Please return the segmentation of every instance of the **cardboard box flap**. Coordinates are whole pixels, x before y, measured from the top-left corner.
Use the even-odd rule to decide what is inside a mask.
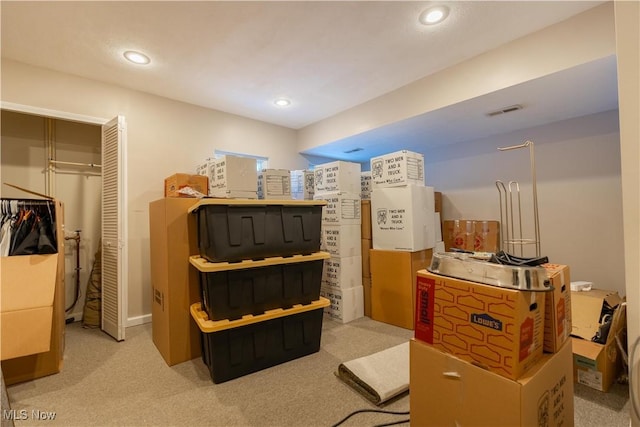
[[[53,200],[54,198],[53,197],[30,190],[11,184],[8,183],[4,183],[4,185],[23,191],[29,194],[38,196],[48,200]]]
[[[572,342],[573,353],[576,355],[581,356],[590,360],[596,360],[599,355],[602,351],[603,345],[591,341],[580,339],[573,339]]]
[[[598,289],[593,289],[590,291],[572,292],[571,298],[572,312],[572,330],[570,334],[590,341],[596,334],[600,326],[599,321],[603,305],[606,302],[613,307],[617,305],[622,301],[617,292]]]
[[[623,298],[617,309],[615,311],[612,319],[609,333],[607,337],[607,344],[615,340],[615,336],[623,329],[626,327],[626,298]]]
[[[58,254],[49,254],[45,255],[28,255],[0,257],[0,287],[2,294],[0,305],[0,313],[53,306],[57,278]]]

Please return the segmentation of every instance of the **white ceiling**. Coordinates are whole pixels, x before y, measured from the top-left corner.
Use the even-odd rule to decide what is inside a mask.
[[[360,104],[491,49],[603,3],[578,1],[458,1],[436,2],[410,1],[363,1],[225,2],[221,1],[131,2],[19,2],[1,1],[2,57],[122,86],[218,110],[298,129]],[[372,148],[361,154],[368,159],[374,150],[389,152],[389,135],[402,135],[407,149],[427,125],[443,124],[438,128],[430,127],[433,142],[452,141],[541,123],[616,108],[615,60],[606,60],[515,87],[404,122],[319,149],[312,154],[329,155],[356,147],[366,137]],[[506,126],[506,115],[491,122],[468,116],[469,108],[484,111],[510,104],[514,98],[535,105],[537,109],[513,113]],[[418,14],[430,5],[445,3],[452,9],[448,19],[440,25],[428,27],[418,23]],[[126,62],[121,55],[126,50],[141,50],[153,59],[150,65],[140,67]],[[272,102],[278,95],[290,98],[293,104],[286,109],[275,107]],[[593,96],[586,96],[583,89],[599,82]],[[463,130],[455,123],[465,119]]]

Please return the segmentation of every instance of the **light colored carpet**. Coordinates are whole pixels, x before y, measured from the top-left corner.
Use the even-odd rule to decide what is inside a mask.
[[[220,384],[213,384],[206,367],[200,358],[171,367],[167,366],[152,342],[150,324],[128,328],[126,341],[118,343],[99,330],[83,329],[78,322],[67,326],[64,370],[59,374],[8,387],[9,398],[13,410],[37,410],[57,413],[55,420],[44,422],[31,419],[15,422],[17,427],[36,425],[100,426],[331,426],[355,410],[376,408],[333,374],[340,363],[371,354],[407,341],[414,332],[364,318],[343,325],[325,318],[320,349],[318,353]],[[618,384],[607,394],[576,387],[576,427],[596,426],[629,427],[629,402],[627,388]],[[379,414],[358,414],[342,425],[347,426],[371,426],[400,420],[407,417]],[[383,409],[394,411],[409,411],[409,399],[406,395],[384,405]]]

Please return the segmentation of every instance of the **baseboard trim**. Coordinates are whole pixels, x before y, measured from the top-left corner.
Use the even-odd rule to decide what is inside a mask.
[[[146,314],[148,315],[145,315],[133,317],[128,318],[126,327],[129,327],[141,325],[152,322],[152,315],[150,314]]]

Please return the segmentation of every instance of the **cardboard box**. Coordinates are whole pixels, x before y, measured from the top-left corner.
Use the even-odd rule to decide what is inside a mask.
[[[571,292],[572,328],[572,341],[574,357],[573,363],[574,381],[603,392],[607,392],[618,376],[622,365],[620,352],[616,342],[616,336],[621,336],[626,326],[626,306],[620,303],[624,302],[616,292],[592,288],[590,291]],[[612,307],[617,307],[613,314],[606,344],[602,344],[591,341],[599,329],[601,312],[605,301]]]
[[[417,251],[433,248],[435,244],[434,209],[433,187],[409,185],[403,187],[377,188],[373,190],[371,203],[372,217],[372,237],[374,249],[386,250]]]
[[[475,224],[474,243],[473,250],[481,252],[498,252],[500,248],[500,225],[498,221],[482,220],[476,220]]]
[[[552,426],[572,427],[574,423],[574,396],[571,378],[571,345],[567,342],[557,354],[545,354],[537,364],[521,378],[515,381],[502,377],[414,339],[410,341],[410,400],[411,426],[480,426],[503,427],[524,426],[529,427]]]
[[[192,321],[189,309],[190,305],[200,301],[198,270],[189,265],[189,256],[198,254],[196,216],[188,214],[187,210],[199,200],[195,199],[178,199],[166,198],[151,202],[149,206],[150,236],[150,254],[152,305],[152,339],[158,350],[169,366],[199,357],[201,353],[200,340],[200,332],[196,324]]]
[[[370,199],[371,191],[372,190],[371,171],[365,171],[361,173],[361,190],[360,195],[361,199],[366,200]]]
[[[53,306],[56,283],[56,275],[58,263],[58,253],[47,255],[27,255],[0,257],[1,286],[2,290],[1,309],[2,331],[0,353],[3,360],[49,351],[51,335]]]
[[[338,257],[346,257],[361,256],[361,244],[360,225],[322,225],[321,234],[321,250],[328,252],[333,256]]]
[[[387,187],[392,187],[410,185],[425,186],[424,163],[424,156],[419,153],[412,152],[405,150],[399,151],[370,159],[372,182],[372,189]]]
[[[445,220],[443,223],[443,240],[445,244],[445,250],[449,251],[453,248],[465,250],[473,250],[475,235],[475,224],[473,220]]]
[[[443,239],[446,251],[450,251],[451,248],[455,248],[473,251],[486,252],[498,252],[500,249],[500,225],[498,221],[488,220],[445,220],[443,223]]]
[[[570,273],[569,267],[565,265],[553,264],[547,264],[541,265],[546,269],[553,288],[551,292],[545,292],[545,313],[544,336],[544,351],[553,353],[558,351],[569,338],[572,328]]]
[[[439,212],[435,212],[434,215],[434,222],[435,238],[435,242],[438,242],[443,241],[441,222],[441,217]]]
[[[325,308],[325,313],[329,315],[331,319],[343,323],[347,323],[364,316],[364,295],[362,286],[357,286],[351,288],[333,289],[321,287],[320,295],[330,300],[330,306]]]
[[[181,194],[178,190],[188,187],[207,196],[208,194],[208,177],[201,175],[194,175],[183,173],[177,173],[165,179],[164,184],[165,184],[164,195],[166,197],[193,197],[187,194]]]
[[[362,239],[372,239],[372,233],[371,210],[371,200],[361,200],[361,235]]]
[[[266,169],[259,172],[257,177],[258,181],[257,185],[258,199],[284,200],[289,200],[292,198],[291,193],[291,182],[290,171],[285,169]]]
[[[11,311],[0,315],[1,329],[1,343],[2,359],[19,354],[32,353],[23,356],[2,360],[2,371],[6,385],[11,385],[58,373],[62,369],[65,344],[65,262],[63,257],[65,242],[61,237],[57,242],[58,254],[47,257],[56,259],[56,267],[54,271],[50,260],[46,261],[47,267],[43,265],[38,268],[42,274],[53,274],[54,280],[53,302],[49,307]],[[20,285],[28,286],[30,281],[25,279],[25,275],[36,272],[29,272],[20,265],[6,267],[4,263],[7,259],[2,258],[1,274],[2,304],[15,307],[16,302],[6,296],[5,288],[16,283],[12,280],[7,280],[8,275],[19,275]],[[29,190],[13,186],[30,194],[53,201],[56,221],[56,236],[64,236],[64,207],[63,202]],[[27,295],[23,295],[17,300],[34,302],[44,295]],[[16,262],[22,263],[34,257],[42,257],[42,255],[26,255],[7,258],[25,258]],[[47,281],[52,279],[41,277]]]
[[[328,203],[322,209],[322,224],[331,225],[346,225],[361,224],[361,202],[359,194],[338,192],[336,193],[327,193],[320,195],[315,195],[313,200],[324,200]]]
[[[432,249],[413,252],[403,251],[387,251],[372,249],[370,253],[371,277],[371,318],[378,321],[413,330],[414,326],[416,280],[417,272],[431,265]]]
[[[370,278],[371,276],[370,253],[370,249],[372,249],[372,241],[369,239],[361,239],[361,247],[362,269],[362,276],[366,278]]]
[[[253,158],[225,155],[215,159],[211,159],[208,163],[209,196],[225,198],[246,198],[257,199],[257,161]]]
[[[434,211],[442,214],[442,193],[437,191],[434,191]]]
[[[342,289],[351,288],[362,285],[362,260],[361,256],[354,256],[352,257],[334,257],[324,260],[322,276],[323,287],[333,289]]]
[[[362,281],[363,285],[364,307],[364,316],[371,317],[371,278],[363,278]]]
[[[317,165],[314,170],[314,175],[315,195],[318,195],[335,192],[342,192],[359,194],[361,190],[361,167],[359,163],[348,162],[344,161],[333,162]]]
[[[314,194],[314,172],[311,170],[292,170],[290,174],[291,178],[291,191],[292,199],[299,200],[313,200]]]
[[[440,350],[453,354],[462,359],[474,363],[506,378],[518,379],[536,364],[543,354],[544,318],[545,295],[541,292],[528,292],[477,283],[434,274],[422,269],[417,274],[417,288],[415,338],[432,345]]]

